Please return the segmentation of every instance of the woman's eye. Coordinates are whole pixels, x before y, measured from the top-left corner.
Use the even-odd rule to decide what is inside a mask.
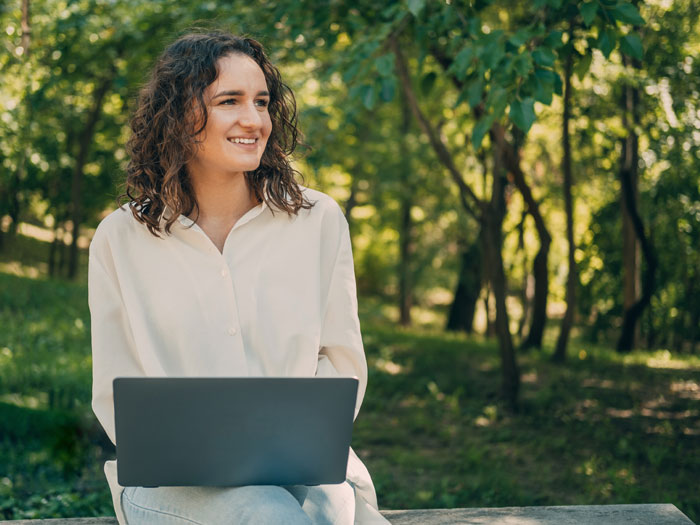
[[[269,103],[269,101],[264,99],[260,99],[255,101],[255,104],[260,107],[267,107]],[[233,98],[229,99],[226,99],[221,102],[222,105],[232,105],[237,104],[237,100]]]

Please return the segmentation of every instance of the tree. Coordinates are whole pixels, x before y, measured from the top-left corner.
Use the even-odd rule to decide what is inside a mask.
[[[574,319],[576,304],[577,270],[576,272],[572,189],[573,183],[571,159],[570,127],[571,89],[571,81],[573,66],[573,54],[571,49],[565,58],[563,108],[562,123],[562,146],[563,150],[562,169],[564,180],[563,188],[564,194],[566,218],[566,226],[568,250],[568,272],[566,290],[566,310],[553,356],[555,361],[564,361],[570,332]]]

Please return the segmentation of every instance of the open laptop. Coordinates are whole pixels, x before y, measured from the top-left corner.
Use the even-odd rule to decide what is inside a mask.
[[[113,379],[118,483],[123,486],[231,486],[254,485],[310,485],[340,483],[345,480],[358,384],[357,378],[120,378]]]

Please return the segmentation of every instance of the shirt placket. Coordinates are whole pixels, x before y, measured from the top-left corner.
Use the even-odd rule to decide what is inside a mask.
[[[224,343],[223,347],[228,349],[239,357],[234,362],[242,369],[233,371],[237,375],[248,376],[248,365],[241,333],[235,289],[230,266],[225,255],[220,252],[202,229],[196,223],[192,223],[189,219],[184,218],[184,225],[190,227],[198,235],[202,236],[208,244],[207,250],[216,261],[217,276],[223,296],[224,306],[218,327],[219,335],[217,339],[221,338]]]

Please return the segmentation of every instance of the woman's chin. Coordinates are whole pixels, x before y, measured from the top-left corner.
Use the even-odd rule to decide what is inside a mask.
[[[260,162],[235,163],[233,166],[228,167],[232,173],[250,172],[254,171],[260,166]]]

